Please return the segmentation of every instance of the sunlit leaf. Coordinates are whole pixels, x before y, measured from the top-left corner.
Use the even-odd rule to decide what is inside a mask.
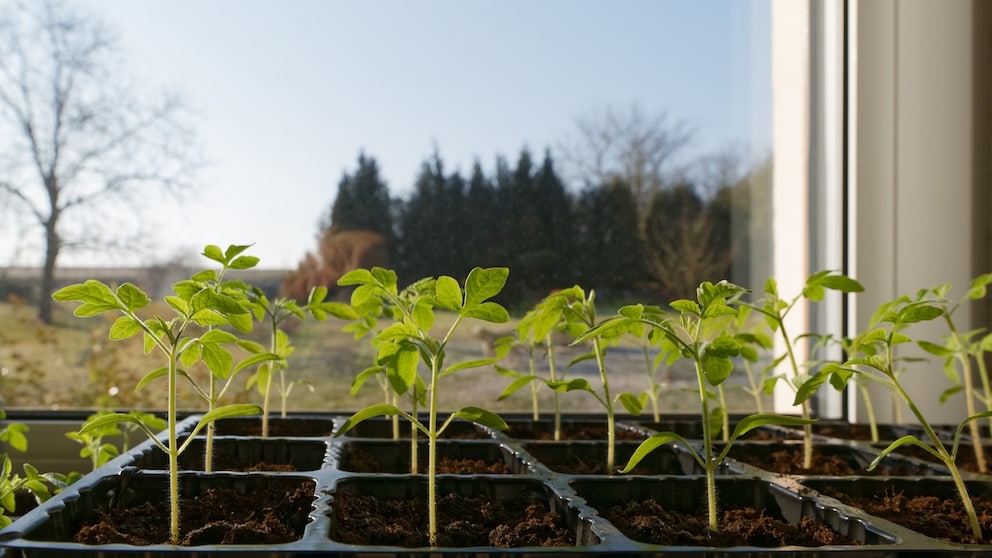
[[[619,472],[622,473],[627,473],[631,471],[646,457],[658,448],[670,443],[674,442],[691,453],[701,467],[705,467],[702,459],[698,454],[692,445],[687,442],[682,436],[672,432],[662,432],[653,435],[641,442],[635,450],[626,464]]]
[[[497,400],[501,401],[507,398],[520,389],[533,381],[538,380],[538,377],[533,375],[518,375],[515,380],[510,383],[498,396]]]
[[[635,416],[640,415],[644,407],[644,402],[636,396],[630,393],[622,393],[617,398],[619,402],[627,412]]]
[[[123,283],[117,290],[117,296],[130,311],[136,311],[145,307],[150,303],[150,299],[146,293],[131,283]]]
[[[449,276],[441,276],[437,278],[436,286],[435,299],[440,306],[444,308],[455,312],[459,311],[462,305],[462,292],[457,280]]]
[[[465,282],[465,306],[474,306],[479,304],[498,294],[503,288],[507,280],[509,273],[509,269],[505,267],[483,268],[477,267],[471,270]]]
[[[506,309],[497,303],[493,302],[483,302],[479,304],[463,307],[461,312],[463,316],[479,319],[491,323],[504,323],[509,321],[509,315]]]
[[[508,426],[502,418],[493,412],[477,407],[469,406],[461,409],[452,414],[452,418],[458,418],[470,421],[474,423],[501,431],[507,430]]]
[[[225,262],[225,258],[224,253],[219,246],[211,244],[206,246],[201,254],[214,261],[222,264]]]
[[[404,414],[401,410],[393,405],[387,404],[375,404],[356,412],[343,423],[335,432],[335,436],[340,436],[347,432],[359,423],[369,419],[381,416],[392,416]]]
[[[130,338],[143,331],[142,327],[138,321],[128,316],[120,316],[115,321],[111,327],[109,337],[113,340],[121,340]]]

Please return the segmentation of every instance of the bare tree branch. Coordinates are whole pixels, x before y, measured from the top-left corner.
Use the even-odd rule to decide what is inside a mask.
[[[180,193],[190,188],[199,162],[198,149],[192,130],[183,123],[187,111],[176,95],[150,103],[148,97],[132,89],[114,34],[96,17],[78,11],[68,0],[46,0],[36,3],[0,4],[0,157],[12,164],[0,170],[0,190],[29,212],[44,233],[45,255],[42,277],[39,316],[48,322],[51,316],[49,292],[54,288],[54,269],[61,251],[87,247],[118,247],[134,238],[128,231],[140,229],[144,221],[140,216],[148,189]]]
[[[577,136],[562,143],[559,148],[566,175],[571,181],[594,186],[605,184],[617,177],[631,187],[643,221],[653,195],[671,181],[678,173],[675,163],[676,156],[691,142],[693,133],[684,122],[671,122],[667,112],[648,114],[635,102],[625,113],[611,107],[580,117],[576,122]]]

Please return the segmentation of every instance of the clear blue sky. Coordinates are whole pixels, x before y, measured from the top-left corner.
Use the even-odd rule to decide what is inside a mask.
[[[505,155],[512,164],[524,145],[538,156],[573,132],[577,117],[608,106],[624,109],[636,102],[647,112],[666,111],[695,130],[693,149],[700,153],[734,142],[748,142],[757,150],[770,140],[768,1],[720,0],[415,0],[86,0],[82,1],[120,32],[120,43],[135,71],[150,88],[176,88],[199,115],[197,129],[210,164],[199,176],[201,199],[167,219],[169,208],[153,213],[164,228],[158,243],[163,256],[183,250],[196,254],[204,243],[253,243],[264,267],[294,267],[306,250],[314,248],[317,220],[333,201],[341,173],[353,171],[360,150],[376,158],[394,196],[406,194],[421,164],[437,147],[448,171],[468,173],[475,158],[491,173],[496,155]]]

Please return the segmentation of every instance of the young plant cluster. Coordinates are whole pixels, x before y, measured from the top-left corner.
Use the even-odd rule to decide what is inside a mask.
[[[501,292],[508,276],[507,268],[472,269],[462,285],[450,276],[424,279],[402,291],[398,291],[396,273],[376,267],[370,271],[361,269],[350,272],[339,280],[339,285],[355,287],[351,299],[358,315],[377,316],[387,313],[392,322],[374,335],[377,352],[375,368],[381,371],[398,394],[411,393],[414,409],[407,411],[391,403],[374,404],[353,414],[338,430],[336,435],[342,435],[364,420],[381,416],[404,416],[413,427],[428,439],[428,536],[432,546],[437,540],[437,441],[454,420],[461,419],[502,430],[508,427],[498,415],[478,407],[466,407],[452,413],[439,425],[440,380],[462,370],[495,364],[495,357],[447,364],[445,349],[452,335],[465,319],[475,319],[493,323],[506,323],[510,318],[505,308],[490,299]],[[432,334],[436,308],[454,313],[455,319],[441,336]],[[427,418],[422,418],[416,411],[419,384],[427,401]],[[427,380],[421,378],[418,369],[421,363],[427,368]],[[412,468],[417,466],[413,455]]]
[[[977,277],[961,300],[947,300],[950,285],[941,285],[881,305],[865,331],[843,339],[813,333],[788,331],[790,313],[799,305],[820,303],[830,291],[846,296],[864,290],[856,280],[830,270],[811,274],[798,294],[783,298],[774,279],[767,280],[759,297],[728,281],[700,283],[694,299],[675,300],[666,308],[631,303],[603,320],[597,314],[595,293],[576,286],[551,293],[526,313],[493,357],[450,362],[446,351],[454,333],[467,320],[504,324],[511,318],[505,308],[493,300],[507,284],[508,268],[474,268],[462,283],[450,276],[428,277],[399,289],[396,273],[385,268],[356,269],[343,276],[337,285],[353,289],[350,304],[325,302],[326,288],[314,289],[305,305],[290,299],[271,299],[261,290],[224,276],[229,271],[253,267],[258,259],[243,254],[248,246],[206,247],[203,254],[220,268],[202,271],[174,286],[175,294],[163,298],[170,316],[146,315],[151,299],[129,282],[114,289],[95,280],[66,287],[53,294],[55,300],[79,302],[74,314],[85,318],[109,312],[119,314],[109,333],[115,341],[141,335],[147,352],[156,352],[163,362],[138,383],[138,389],[157,381],[166,381],[166,442],[158,441],[152,415],[109,413],[95,414],[73,438],[83,445],[82,453],[97,467],[117,452],[103,437],[118,434],[117,424],[130,424],[145,432],[169,457],[173,543],[178,539],[178,457],[198,432],[206,428],[209,450],[213,422],[221,418],[261,413],[266,426],[274,390],[281,399],[282,413],[295,382],[285,377],[293,347],[281,325],[286,319],[337,317],[352,322],[344,329],[371,340],[374,362],[355,377],[352,393],[373,377],[379,381],[384,400],[355,412],[335,433],[341,436],[368,418],[392,417],[395,439],[400,437],[399,417],[411,424],[411,474],[417,474],[418,435],[427,440],[428,527],[431,544],[437,541],[437,442],[456,419],[503,430],[508,424],[495,413],[476,406],[463,407],[441,420],[441,379],[465,370],[492,366],[512,380],[499,397],[503,399],[529,385],[534,418],[539,418],[538,391],[543,384],[554,394],[555,439],[561,438],[560,393],[585,391],[605,409],[608,441],[606,471],[628,473],[654,449],[675,443],[689,451],[706,476],[708,525],[718,529],[715,475],[736,440],[762,425],[801,426],[804,430],[804,468],[809,469],[812,461],[812,398],[825,383],[844,390],[853,378],[861,389],[872,382],[883,386],[907,406],[926,436],[905,435],[880,452],[868,469],[903,445],[917,445],[950,469],[976,541],[982,541],[981,527],[956,462],[963,433],[968,428],[981,471],[985,471],[978,420],[992,420],[992,386],[985,372],[984,354],[992,349],[992,332],[960,330],[953,316],[962,305],[985,297],[992,273]],[[660,415],[659,396],[664,385],[655,379],[657,369],[683,361],[693,368],[702,426],[702,445],[695,446],[675,432],[660,432],[644,440],[622,468],[615,463],[615,404],[637,415],[650,405],[656,421]],[[914,340],[921,349],[944,360],[944,371],[955,384],[942,398],[964,394],[968,415],[947,445],[904,388],[899,376],[907,356],[897,356],[896,347],[914,342],[906,332],[914,324],[940,319],[949,333],[939,341]],[[605,356],[626,337],[633,337],[644,354],[647,387],[639,393],[612,394]],[[738,420],[731,431],[723,388],[742,362],[759,412]],[[208,407],[184,442],[176,433],[176,383],[188,380]],[[236,374],[257,367],[249,382],[262,394],[263,405],[220,403]],[[760,395],[771,392],[781,382],[794,392],[798,417],[762,412]],[[555,336],[587,349],[560,370],[555,361]],[[497,365],[514,344],[528,355],[525,372]],[[574,365],[593,360],[600,379],[596,387],[584,377],[564,377]],[[812,352],[835,342],[845,353],[843,360],[813,360]],[[268,347],[247,339],[255,320],[268,326]],[[437,328],[438,311],[452,315],[450,326]],[[26,469],[28,488],[40,484],[38,472]],[[751,369],[770,350],[769,364],[757,374]],[[207,377],[196,377],[193,366],[202,363]],[[543,352],[548,372],[539,372],[538,359]],[[971,382],[976,374],[983,381],[980,391]],[[16,428],[0,435],[19,439]],[[10,474],[9,460],[4,468],[8,479],[23,480]],[[0,491],[0,502],[6,507],[10,497]]]
[[[883,304],[876,310],[866,330],[843,341],[848,358],[841,362],[832,362],[824,366],[814,381],[818,383],[830,382],[836,389],[843,389],[852,380],[882,385],[906,405],[924,433],[923,438],[910,434],[891,442],[867,467],[871,471],[890,453],[905,445],[916,446],[931,455],[949,471],[968,519],[969,527],[975,543],[984,542],[980,519],[962,477],[957,461],[964,431],[968,427],[979,469],[985,466],[981,431],[977,428],[979,420],[992,418],[992,410],[977,411],[975,401],[988,401],[988,392],[976,393],[970,385],[972,378],[971,362],[979,362],[990,334],[977,330],[961,334],[953,318],[954,313],[965,302],[985,298],[992,274],[985,274],[974,279],[965,296],[955,302],[946,298],[951,286],[943,283],[931,289],[923,289],[912,295],[904,295]],[[933,424],[923,413],[902,382],[900,363],[907,357],[897,357],[900,348],[914,343],[925,351],[944,359],[944,371],[958,384],[939,396],[942,402],[956,392],[964,392],[968,416],[959,423],[950,442],[940,436]],[[942,319],[948,330],[942,342],[911,338],[908,331],[913,325]]]
[[[615,316],[600,323],[581,336],[578,341],[612,335],[619,331],[635,331],[646,326],[651,339],[664,347],[666,354],[676,355],[691,362],[695,371],[703,431],[702,454],[680,435],[673,432],[661,432],[653,435],[641,443],[621,472],[629,472],[645,457],[659,447],[676,442],[690,452],[706,476],[706,494],[708,526],[713,530],[718,529],[715,474],[736,439],[757,427],[769,424],[792,426],[809,424],[812,419],[769,414],[755,414],[740,420],[717,454],[715,442],[716,433],[723,427],[727,413],[714,390],[724,383],[735,369],[734,358],[755,353],[751,336],[733,332],[733,326],[739,317],[741,297],[747,290],[728,282],[722,281],[715,284],[704,282],[698,287],[696,300],[678,300],[671,303],[674,313],[638,304],[622,307]]]
[[[12,521],[9,515],[17,512],[17,494],[22,491],[29,493],[38,503],[43,502],[75,480],[57,473],[41,473],[29,463],[23,463],[23,476],[14,471],[13,462],[7,453],[0,455],[0,528],[7,527]],[[7,422],[0,429],[0,442],[17,451],[25,452],[28,446],[27,425],[17,422]],[[6,413],[0,409],[0,421],[6,417]]]
[[[169,458],[170,537],[173,544],[179,541],[179,458],[202,429],[207,428],[206,463],[209,471],[212,456],[213,424],[223,418],[258,414],[268,410],[254,404],[221,404],[221,400],[239,373],[260,365],[267,367],[260,374],[267,402],[271,374],[284,365],[290,351],[288,341],[277,333],[272,333],[273,343],[268,349],[248,338],[253,328],[253,317],[269,317],[273,329],[284,317],[284,312],[301,317],[304,311],[294,303],[281,301],[269,302],[260,291],[239,280],[230,280],[225,276],[228,271],[249,269],[258,264],[258,258],[243,254],[250,246],[233,244],[225,250],[209,244],[202,253],[205,257],[219,265],[219,269],[203,270],[173,285],[174,295],[164,296],[165,315],[152,312],[151,298],[134,284],[126,283],[114,288],[95,280],[67,286],[52,294],[57,302],[79,302],[73,313],[79,317],[91,317],[109,313],[118,315],[110,330],[111,339],[119,341],[141,335],[146,353],[156,353],[161,363],[138,382],[137,389],[165,381],[164,405],[167,409],[165,443],[155,435],[161,428],[152,416],[132,413],[102,412],[90,418],[78,432],[78,439],[96,466],[114,452],[101,441],[118,424],[132,424],[144,432]],[[187,381],[204,400],[207,409],[183,442],[178,437],[177,387],[181,380]],[[320,320],[341,309],[323,300],[326,293],[324,289],[314,291],[304,309]],[[194,366],[200,364],[206,369],[206,377],[196,377]]]

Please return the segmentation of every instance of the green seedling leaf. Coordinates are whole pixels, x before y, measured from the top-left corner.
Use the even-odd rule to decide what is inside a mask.
[[[202,345],[187,342],[179,350],[179,363],[186,367],[190,367],[200,361],[202,354]]]
[[[548,381],[547,385],[552,389],[559,392],[584,391],[594,393],[588,380],[581,378],[575,378],[575,379],[560,381]]]
[[[168,375],[168,367],[160,367],[147,374],[137,383],[135,387],[135,391],[139,391],[152,381],[156,379]]]
[[[462,370],[492,365],[500,359],[496,358],[486,358],[476,360],[459,362],[448,367],[438,376],[443,377]]]
[[[618,314],[631,320],[641,320],[644,313],[644,306],[641,304],[635,304],[622,307],[618,310]]]
[[[252,244],[242,245],[232,245],[234,244],[228,246],[224,253],[224,261],[230,262],[236,257],[252,246]]]
[[[962,392],[966,388],[962,385],[957,385],[949,388],[945,390],[940,394],[939,399],[939,403],[942,404],[952,397],[958,393]]]
[[[216,344],[235,343],[238,341],[237,337],[229,332],[216,329],[207,331],[203,336],[199,337],[199,341],[204,344]]]
[[[938,357],[945,358],[950,357],[955,355],[955,351],[952,349],[942,345],[923,340],[919,340],[917,343],[924,351]]]
[[[190,278],[192,282],[204,283],[216,281],[218,276],[215,270],[209,269],[211,270],[203,270],[194,274]]]
[[[571,368],[580,363],[586,361],[591,360],[595,358],[595,354],[592,352],[587,352],[589,353],[584,353],[575,357],[567,364],[566,368]]]
[[[133,312],[146,307],[151,301],[145,292],[131,283],[124,283],[117,289],[117,296],[127,309]]]
[[[253,268],[260,262],[259,258],[252,256],[240,256],[230,262],[229,267],[231,269],[241,270]]]
[[[130,338],[143,331],[141,324],[136,320],[128,316],[120,316],[115,321],[110,330],[109,337],[113,340],[121,340]]]
[[[843,275],[827,275],[818,281],[819,284],[826,288],[846,293],[855,293],[864,291],[864,286],[854,279]]]
[[[206,413],[201,417],[195,430],[212,422],[222,419],[235,417],[256,415],[262,412],[261,407],[255,404],[232,404],[216,408]]]
[[[8,423],[5,427],[1,436],[0,434],[0,440],[6,442],[9,446],[17,451],[23,452],[27,451],[28,441],[25,434],[28,430],[28,426],[22,423]]]
[[[225,258],[224,253],[219,246],[213,245],[206,245],[202,253],[205,257],[218,263],[225,264]]]
[[[767,425],[772,425],[794,427],[803,426],[815,423],[817,419],[805,419],[798,417],[784,415],[763,413],[750,415],[740,420],[735,427],[727,445],[728,448],[732,442],[751,431],[759,427]]]
[[[923,442],[913,435],[906,435],[894,441],[887,447],[878,454],[867,467],[867,471],[873,471],[878,464],[890,453],[904,445],[911,444],[919,447],[935,457],[940,462],[944,462],[944,458],[934,449],[929,445]]]
[[[643,441],[635,450],[628,462],[619,472],[622,473],[627,473],[634,469],[643,459],[656,449],[662,446],[673,442],[686,449],[691,453],[701,467],[705,467],[703,461],[691,444],[690,444],[681,436],[673,432],[662,432],[653,435]]]
[[[814,395],[823,384],[827,382],[831,375],[830,371],[825,368],[802,382],[798,387],[793,403],[793,405],[799,405]]]
[[[390,360],[390,365],[387,369],[387,378],[391,386],[396,393],[401,394],[405,393],[413,386],[417,379],[417,371],[420,360],[420,352],[410,345],[404,345],[394,354]]]
[[[952,460],[956,460],[959,443],[965,427],[970,423],[979,420],[992,417],[992,410],[989,410],[980,412],[970,416],[965,419],[959,424],[955,430],[955,434],[953,444],[951,456],[952,456]]]
[[[644,401],[640,398],[630,393],[622,393],[617,398],[619,402],[624,408],[629,413],[636,416],[640,415],[644,407]]]
[[[697,302],[685,299],[682,299],[671,302],[670,306],[678,312],[684,314],[699,316],[703,313]]]
[[[494,365],[494,369],[501,375],[505,377],[513,378],[517,378],[527,375],[518,371],[511,369],[498,365]]]
[[[520,389],[533,381],[538,380],[538,377],[533,375],[517,375],[519,376],[503,390],[498,397],[498,401],[501,401],[507,398]]]
[[[313,304],[308,306],[311,313],[317,320],[324,321],[328,314],[342,320],[355,320],[359,319],[359,314],[352,307],[345,303],[344,302],[322,302],[318,304]]]
[[[81,284],[76,284],[70,285],[58,290],[52,295],[54,300],[61,302],[68,302],[73,301],[96,306],[109,306],[109,309],[122,309],[113,292],[108,286],[99,281],[93,280],[89,280]]]
[[[113,427],[122,422],[126,422],[144,426],[140,419],[130,414],[124,413],[113,413],[109,412],[91,416],[80,428],[77,432],[80,436],[92,433],[97,433],[109,427]]]
[[[192,443],[198,433],[205,427],[211,423],[221,419],[245,416],[257,415],[263,412],[260,406],[253,404],[232,404],[216,408],[204,414],[190,433],[185,442],[177,449],[180,454]]]
[[[219,345],[214,343],[204,343],[202,346],[202,357],[203,361],[212,374],[218,378],[225,379],[230,375],[233,367],[233,357],[231,353]]]
[[[851,369],[836,366],[829,369],[829,380],[832,387],[838,391],[843,391],[846,387],[854,373]],[[824,373],[827,373],[827,367],[824,368]]]
[[[174,310],[180,315],[189,315],[191,311],[190,306],[186,299],[178,296],[166,295],[163,300]]]
[[[618,316],[609,318],[590,328],[585,328],[582,324],[575,322],[569,324],[575,331],[570,331],[575,339],[570,345],[574,346],[585,342],[595,337],[605,336],[608,331],[625,328],[630,321],[627,317]]]
[[[396,285],[397,287],[397,276],[395,271],[376,266],[372,268],[371,272],[375,282],[387,291],[394,295],[397,294]]]
[[[456,312],[460,311],[462,304],[462,292],[457,280],[449,276],[441,276],[437,278],[435,300],[443,308]]]
[[[720,352],[707,351],[702,356],[702,367],[705,378],[712,386],[718,386],[730,376],[734,368],[733,362],[730,358],[719,353]]]
[[[897,323],[904,324],[909,324],[933,320],[943,315],[943,311],[940,307],[934,306],[932,302],[928,301],[921,301],[906,305],[897,312],[896,317]]]
[[[376,335],[378,341],[397,343],[409,339],[418,339],[417,330],[414,326],[398,322],[389,325]]]
[[[263,363],[270,362],[278,363],[284,359],[281,356],[273,353],[260,353],[249,356],[239,362],[234,367],[231,374],[235,374],[243,370]]]
[[[509,269],[504,267],[490,268],[481,268],[475,267],[469,274],[465,282],[465,306],[473,306],[478,305],[501,292],[507,280],[509,273]]]
[[[710,412],[708,419],[708,426],[711,432],[718,432],[722,427],[724,418],[726,414],[724,409],[719,406],[715,406]]]
[[[506,309],[497,303],[493,302],[484,302],[480,304],[462,307],[461,316],[479,319],[491,323],[506,323],[509,319],[509,315]]]
[[[508,426],[502,418],[493,412],[477,407],[469,406],[461,409],[452,414],[451,417],[439,431],[439,435],[444,430],[453,418],[458,418],[471,421],[471,422],[502,431],[508,430]]]
[[[190,317],[191,321],[202,327],[219,326],[226,325],[230,322],[228,318],[222,314],[211,308],[204,308],[197,311]]]
[[[394,405],[386,404],[375,404],[358,411],[348,418],[335,433],[335,436],[340,436],[350,430],[356,425],[368,419],[383,416],[391,416],[402,415],[406,416],[406,414]],[[411,422],[417,423],[417,421],[413,420]],[[407,417],[411,419],[414,417]]]

